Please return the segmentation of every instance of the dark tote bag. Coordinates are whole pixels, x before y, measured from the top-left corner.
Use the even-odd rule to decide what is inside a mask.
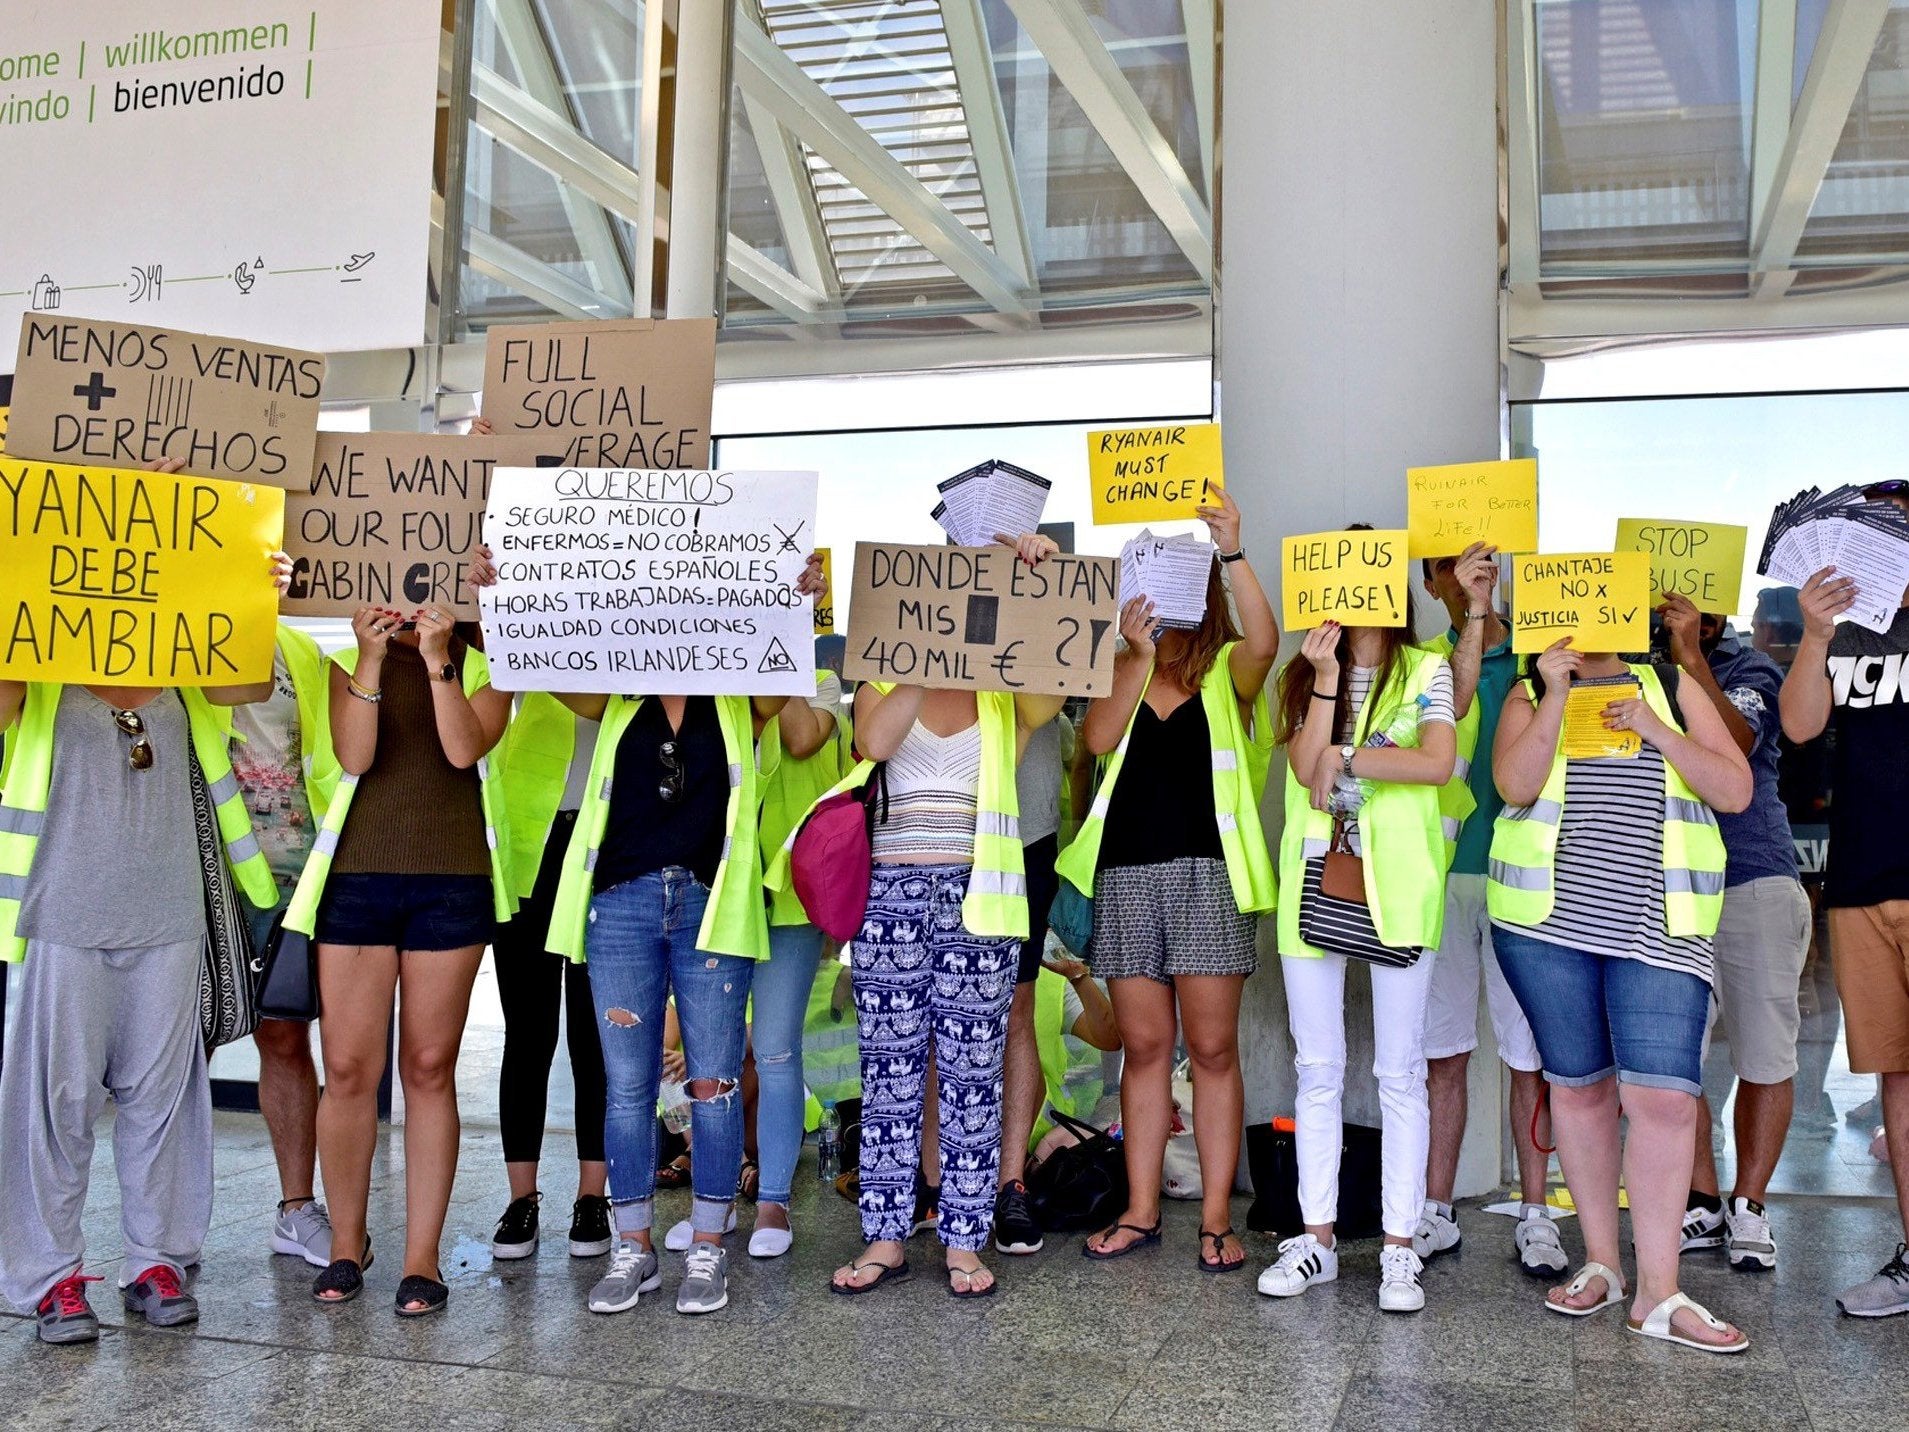
[[[1055,1124],[1074,1134],[1081,1142],[1059,1148],[1040,1162],[1027,1177],[1029,1209],[1036,1223],[1045,1231],[1062,1232],[1105,1228],[1114,1221],[1128,1202],[1129,1190],[1122,1145],[1102,1130],[1056,1109],[1048,1110]]]
[[[1246,1131],[1248,1160],[1255,1196],[1247,1216],[1247,1228],[1288,1238],[1305,1230],[1298,1197],[1298,1166],[1295,1131],[1283,1120],[1249,1126]],[[1362,1239],[1381,1235],[1380,1130],[1360,1125],[1343,1125],[1336,1230],[1337,1238]]]
[[[317,1017],[318,1005],[315,964],[310,936],[284,927],[284,916],[282,912],[274,919],[265,950],[252,962],[256,978],[256,1007],[259,1018],[309,1022]]]

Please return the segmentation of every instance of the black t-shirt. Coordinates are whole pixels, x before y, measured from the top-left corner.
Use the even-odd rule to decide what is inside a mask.
[[[1143,698],[1138,708],[1124,762],[1110,800],[1099,856],[1099,868],[1159,864],[1185,857],[1225,858],[1214,809],[1211,740],[1202,698],[1197,692],[1162,720]]]
[[[715,882],[725,831],[729,785],[727,756],[714,699],[706,695],[686,698],[680,729],[672,732],[660,698],[646,698],[624,732],[616,752],[608,814],[595,873],[594,888],[599,892],[672,865],[687,868],[706,886]],[[672,745],[673,762],[664,760],[664,743]]]
[[[1909,840],[1905,840],[1905,812],[1909,812],[1909,608],[1899,611],[1888,633],[1875,633],[1850,622],[1840,624],[1830,644],[1828,662],[1834,701],[1835,744],[1832,758],[1829,855],[1825,883],[1825,903],[1834,906],[1866,906],[1909,897]]]

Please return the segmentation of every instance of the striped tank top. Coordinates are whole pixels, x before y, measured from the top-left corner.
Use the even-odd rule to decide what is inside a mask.
[[[886,764],[886,821],[879,818],[883,808],[878,797],[878,818],[872,830],[871,853],[875,862],[893,864],[972,863],[982,748],[979,722],[949,736],[938,736],[916,721]]]

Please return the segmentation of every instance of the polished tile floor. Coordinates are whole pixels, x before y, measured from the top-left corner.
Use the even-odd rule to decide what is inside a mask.
[[[360,1302],[327,1310],[308,1300],[311,1269],[264,1251],[276,1180],[261,1124],[251,1116],[219,1116],[217,1211],[198,1289],[205,1313],[195,1332],[126,1329],[111,1292],[119,1246],[107,1130],[103,1126],[88,1231],[105,1337],[92,1348],[40,1348],[26,1320],[0,1320],[0,1406],[9,1427],[562,1428],[781,1429],[981,1427],[1008,1424],[1148,1428],[1701,1428],[1707,1431],[1815,1426],[1848,1432],[1909,1426],[1909,1319],[1863,1324],[1835,1316],[1831,1292],[1880,1266],[1899,1236],[1890,1208],[1875,1200],[1792,1198],[1774,1211],[1785,1262],[1773,1276],[1732,1275],[1714,1254],[1690,1266],[1686,1287],[1749,1331],[1757,1345],[1740,1359],[1712,1359],[1628,1337],[1615,1313],[1577,1324],[1542,1312],[1539,1287],[1514,1269],[1508,1221],[1468,1211],[1466,1245],[1427,1272],[1428,1310],[1412,1318],[1376,1312],[1376,1246],[1349,1245],[1340,1283],[1281,1304],[1254,1295],[1251,1273],[1211,1278],[1194,1271],[1196,1209],[1174,1206],[1164,1246],[1109,1267],[1086,1263],[1072,1237],[1027,1260],[1003,1260],[1000,1296],[973,1306],[945,1298],[934,1249],[917,1244],[915,1280],[861,1301],[828,1296],[824,1279],[854,1244],[852,1209],[804,1173],[797,1188],[798,1249],[779,1263],[752,1264],[736,1244],[730,1309],[701,1321],[674,1314],[672,1258],[663,1293],[620,1317],[591,1316],[582,1300],[602,1263],[565,1253],[568,1139],[552,1139],[549,1224],[556,1235],[532,1261],[493,1265],[486,1240],[505,1195],[495,1135],[470,1132],[446,1238],[447,1315],[402,1323],[390,1311],[402,1234],[402,1145],[391,1139],[375,1172],[373,1234],[384,1253]],[[1257,1235],[1247,1240],[1255,1269],[1271,1251]]]

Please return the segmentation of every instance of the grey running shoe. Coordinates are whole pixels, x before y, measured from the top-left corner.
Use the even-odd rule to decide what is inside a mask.
[[[272,1253],[300,1257],[313,1266],[325,1269],[331,1262],[332,1231],[326,1207],[315,1200],[310,1200],[290,1209],[280,1203],[270,1242]]]
[[[1839,1308],[1848,1316],[1873,1318],[1885,1317],[1909,1312],[1909,1263],[1904,1262],[1909,1255],[1909,1244],[1900,1244],[1894,1256],[1874,1277],[1843,1292],[1836,1299]]]
[[[712,1313],[725,1307],[728,1301],[726,1252],[720,1245],[704,1242],[694,1244],[686,1255],[684,1280],[679,1289],[676,1306],[679,1313],[694,1315]]]
[[[152,1327],[170,1327],[197,1321],[200,1314],[196,1299],[183,1287],[178,1270],[167,1264],[155,1264],[141,1272],[133,1283],[121,1290],[125,1310],[141,1314]]]
[[[605,1314],[622,1312],[637,1305],[641,1294],[655,1291],[661,1284],[659,1261],[655,1251],[644,1249],[631,1238],[618,1241],[613,1251],[609,1271],[595,1286],[589,1295],[588,1306],[591,1311]]]
[[[38,1333],[39,1341],[50,1344],[69,1344],[97,1341],[101,1327],[87,1299],[84,1285],[101,1279],[75,1274],[56,1283],[37,1304]]]

